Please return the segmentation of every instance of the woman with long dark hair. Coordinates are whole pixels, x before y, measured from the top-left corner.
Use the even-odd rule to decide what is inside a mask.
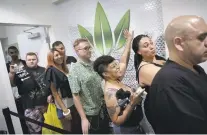
[[[148,103],[149,89],[150,86],[154,77],[156,74],[161,68],[165,62],[165,60],[164,58],[157,55],[156,54],[156,48],[152,40],[149,36],[145,35],[138,35],[133,39],[132,48],[135,54],[134,57],[134,64],[136,72],[136,78],[138,82],[141,87],[145,88],[145,90],[148,94],[145,100],[144,104],[144,108],[146,116],[149,122],[150,122],[150,115],[148,110],[149,108]]]

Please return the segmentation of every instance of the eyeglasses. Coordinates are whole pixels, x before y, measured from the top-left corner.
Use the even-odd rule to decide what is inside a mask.
[[[77,50],[81,50],[88,51],[90,50],[91,52],[92,48],[91,46],[86,46],[88,47],[85,47]]]

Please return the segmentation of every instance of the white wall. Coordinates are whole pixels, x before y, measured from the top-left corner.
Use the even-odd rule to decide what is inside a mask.
[[[52,24],[52,23],[54,20],[55,14],[54,16],[55,11],[53,10],[53,6],[51,0],[9,0],[1,0],[0,3],[0,13],[1,11],[0,22],[3,23],[8,23],[27,24],[36,24],[47,25]]]
[[[206,11],[207,1],[205,0],[171,0],[162,0],[163,19],[164,24],[164,28],[166,28],[168,24],[172,19],[173,18],[182,15],[197,15],[203,17],[206,21],[207,23],[207,15]],[[206,73],[207,71],[207,62],[205,62],[200,65],[205,69]],[[166,46],[167,57],[169,56],[168,51]]]
[[[2,38],[0,41],[1,41],[2,49],[4,52],[3,51],[6,62],[10,61],[11,59],[12,58],[8,57],[8,51],[7,50],[8,46],[7,48],[8,44],[8,38]]]
[[[7,36],[5,35],[6,33],[5,27],[0,26],[0,38],[5,38]]]
[[[18,26],[3,26],[5,27],[6,35],[8,38],[8,45],[10,45],[16,43],[17,43],[17,35],[21,34],[21,32],[22,34],[24,30],[31,28],[32,27]]]
[[[162,2],[163,17],[164,25],[165,29],[167,25],[172,19],[173,18],[182,15],[197,15],[203,17],[207,22],[207,16],[206,11],[207,1],[205,0],[179,0],[162,0]]]

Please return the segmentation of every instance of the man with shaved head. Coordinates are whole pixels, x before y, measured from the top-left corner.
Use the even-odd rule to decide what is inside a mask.
[[[189,134],[193,133],[196,134],[200,133],[207,134],[207,76],[204,70],[198,64],[207,61],[207,25],[203,18],[196,16],[188,16],[181,16],[174,19],[170,22],[166,29],[165,34],[165,38],[169,51],[169,58],[166,63],[163,67],[156,75],[152,83],[150,90],[150,95],[149,99],[151,119],[152,119],[151,123],[154,129],[156,134]]]

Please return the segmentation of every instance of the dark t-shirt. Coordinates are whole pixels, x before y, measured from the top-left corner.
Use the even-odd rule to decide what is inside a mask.
[[[200,133],[207,134],[207,76],[203,69],[197,65],[193,68],[200,74],[197,74],[190,70],[172,61],[168,60],[162,68],[156,75],[152,83],[150,90],[149,100],[150,112],[152,120],[151,123],[154,129],[156,134],[196,134]]]
[[[7,62],[9,63],[6,63],[7,71],[10,72],[10,68],[11,62]],[[26,63],[25,61],[20,59],[20,61],[25,67]]]
[[[67,64],[71,64],[72,62],[75,63],[77,62],[76,58],[72,56],[67,56],[66,63]]]
[[[46,71],[44,78],[45,81],[47,85],[49,90],[50,90],[50,86],[52,82],[53,83],[55,88],[56,88],[56,90],[60,91],[60,92],[62,96],[62,98],[66,98],[67,97],[72,98],[71,88],[70,87],[69,83],[68,78],[64,73],[60,71],[56,68],[52,66],[50,66]]]
[[[26,67],[25,67],[20,71],[15,73],[14,82],[17,86],[18,87],[18,91],[22,98],[23,104],[24,109],[33,108],[34,106],[38,106],[46,104],[47,100],[46,99],[48,95],[47,91],[45,90],[46,86],[45,82],[44,81],[45,68],[41,67],[38,66],[37,68],[33,69]]]

